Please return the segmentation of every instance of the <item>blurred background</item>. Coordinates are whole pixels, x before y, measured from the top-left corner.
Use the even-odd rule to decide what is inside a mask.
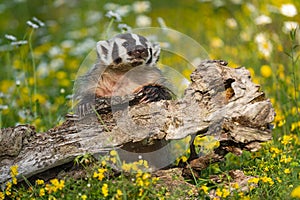
[[[296,30],[300,18],[298,12],[300,5],[300,1],[280,0],[205,0],[131,1],[127,0],[116,1],[91,0],[87,1],[41,0],[0,0],[0,127],[13,126],[17,124],[28,123],[36,125],[41,131],[61,122],[64,116],[70,109],[70,99],[75,78],[81,64],[95,46],[96,41],[107,39],[113,35],[128,30],[145,27],[167,27],[178,31],[194,39],[204,48],[209,58],[227,60],[231,67],[245,66],[251,73],[254,82],[261,84],[263,89],[274,104],[277,114],[275,125],[289,130],[293,123],[298,123],[299,118],[292,117],[299,114],[299,74],[299,69],[296,59],[298,55],[298,49],[294,47],[299,41],[299,34]],[[174,58],[167,62],[168,66],[177,66],[177,71],[188,79],[191,70],[183,60]],[[283,125],[288,121],[288,127]]]

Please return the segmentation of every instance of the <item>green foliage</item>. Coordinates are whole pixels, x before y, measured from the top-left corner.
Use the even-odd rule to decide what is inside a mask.
[[[4,0],[0,7],[0,65],[0,128],[26,123],[35,125],[40,132],[62,122],[64,116],[71,108],[70,98],[78,69],[89,52],[93,50],[96,41],[107,38],[126,29],[147,26],[167,26],[192,37],[204,47],[211,58],[228,60],[231,67],[246,66],[251,73],[253,81],[260,84],[275,107],[276,115],[273,132],[274,139],[269,143],[265,144],[259,152],[253,153],[245,152],[240,156],[228,154],[224,162],[212,165],[201,174],[195,181],[199,199],[208,198],[208,191],[215,190],[216,199],[291,199],[300,197],[299,181],[300,177],[299,149],[300,119],[299,43],[300,35],[298,22],[300,21],[299,14],[293,10],[300,7],[300,1],[278,0],[267,0],[257,1],[243,0],[179,1],[155,1],[140,4],[130,0],[122,1],[122,3],[110,3],[94,0],[88,1],[16,1]],[[27,188],[18,188],[14,187],[16,172],[12,173],[13,179],[0,194],[0,200],[5,197],[28,199],[34,198],[41,199],[70,198],[85,199],[117,198],[124,199],[164,199],[163,194],[168,193],[167,199],[175,199],[182,196],[191,197],[189,191],[171,193],[165,187],[157,188],[155,179],[148,174],[123,175],[113,178],[109,176],[111,169],[101,163],[83,180],[53,180],[48,183],[41,181]],[[228,188],[209,179],[211,175],[226,176],[231,169],[241,169],[245,174],[256,177],[249,182],[250,191],[242,191],[237,185],[235,191],[228,194]],[[186,69],[187,63],[177,57],[168,59],[164,53],[163,58],[167,65],[173,67],[187,77],[191,71]],[[89,154],[78,158],[76,162],[85,165],[93,162]],[[121,23],[116,16],[108,19],[105,15],[109,9],[121,14]],[[217,144],[210,140],[210,145],[199,145],[208,151]],[[145,179],[138,183],[137,179],[145,175]],[[186,161],[187,155],[177,160]],[[259,187],[250,187],[254,183]],[[198,143],[204,142],[202,137]],[[140,186],[147,182],[148,186]]]

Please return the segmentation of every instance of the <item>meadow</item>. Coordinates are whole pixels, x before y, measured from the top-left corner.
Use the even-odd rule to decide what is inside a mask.
[[[124,164],[123,169],[126,173],[114,178],[107,162],[117,162],[117,156],[113,150],[110,158],[104,158],[92,165],[92,158],[87,154],[75,160],[79,165],[83,165],[86,171],[86,177],[77,180],[57,178],[50,181],[38,180],[33,184],[28,183],[28,187],[16,187],[17,165],[11,169],[12,180],[0,192],[0,199],[180,199],[210,199],[209,194],[213,190],[217,199],[300,199],[300,140],[300,83],[299,50],[300,34],[299,29],[300,13],[300,2],[296,0],[214,0],[132,1],[128,0],[120,1],[68,1],[1,0],[0,8],[0,128],[25,124],[33,124],[39,133],[63,122],[65,114],[71,111],[71,98],[73,87],[78,71],[84,60],[94,48],[97,41],[107,39],[112,35],[136,28],[147,27],[167,27],[178,31],[194,39],[204,48],[209,59],[222,59],[228,61],[231,67],[245,66],[251,73],[252,79],[255,83],[260,84],[262,89],[271,100],[276,112],[273,133],[273,140],[264,144],[258,152],[244,152],[242,156],[228,155],[225,161],[214,165],[203,171],[201,179],[187,180],[195,186],[191,189],[181,186],[171,191],[161,183],[159,179],[146,172],[138,169],[147,166],[147,162]],[[232,169],[240,169],[247,175],[255,177],[249,181],[249,190],[244,190],[236,184],[233,189],[212,181],[210,175],[227,175]],[[191,72],[186,63],[178,58],[164,59],[187,79]]]

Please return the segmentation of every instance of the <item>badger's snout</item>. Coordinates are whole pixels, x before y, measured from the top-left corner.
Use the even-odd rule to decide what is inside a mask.
[[[127,54],[135,59],[146,59],[149,55],[147,48],[144,47],[140,45],[137,45],[134,49],[128,52],[129,53]]]

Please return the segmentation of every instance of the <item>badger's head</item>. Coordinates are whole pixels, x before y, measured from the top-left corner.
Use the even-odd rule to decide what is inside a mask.
[[[135,67],[140,65],[153,66],[157,62],[159,58],[160,50],[159,44],[154,43],[150,43],[145,37],[135,34],[131,33],[126,33],[124,34],[120,34],[116,36],[109,40],[103,41],[99,41],[97,44],[97,51],[99,62],[105,65],[110,66],[113,68],[120,68],[125,66],[130,67]]]

